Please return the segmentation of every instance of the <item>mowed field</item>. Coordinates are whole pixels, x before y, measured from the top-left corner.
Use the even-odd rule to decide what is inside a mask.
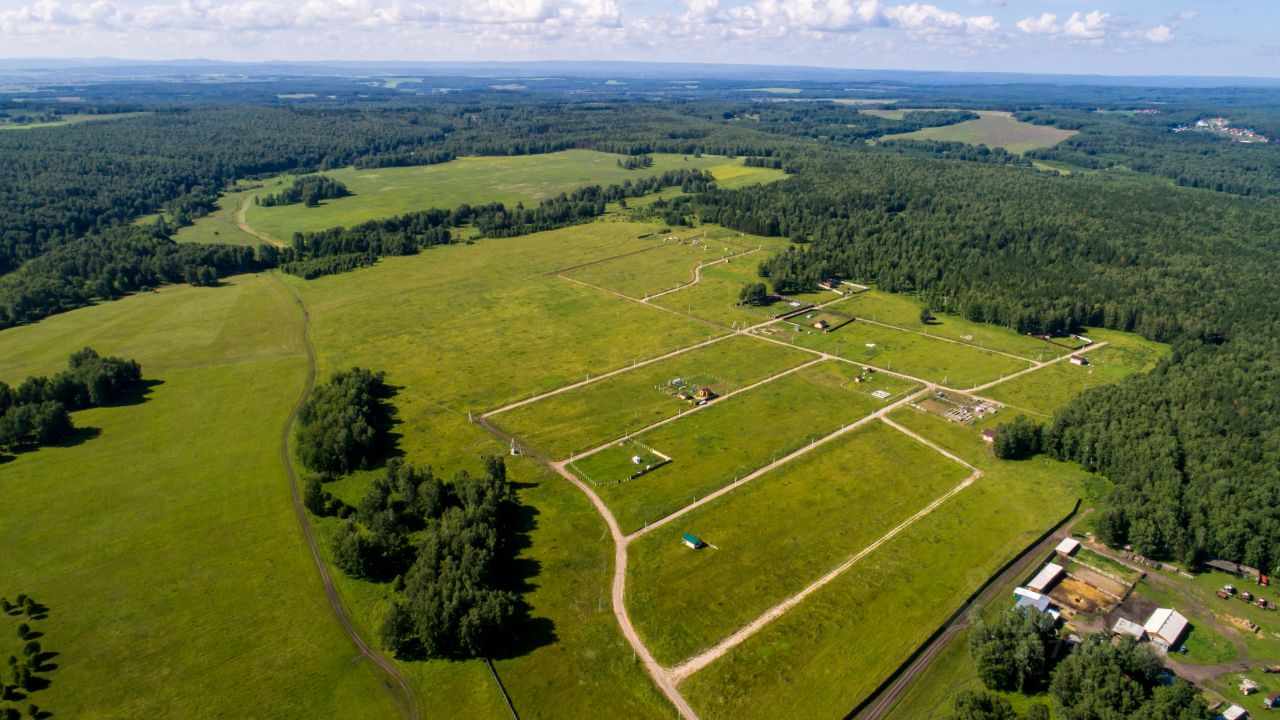
[[[1009,405],[1046,415],[1065,405],[1080,392],[1096,386],[1116,383],[1131,373],[1149,371],[1169,350],[1168,346],[1143,339],[1132,334],[1100,330],[1090,330],[1085,334],[1096,342],[1108,342],[1107,346],[1084,354],[1090,364],[1078,366],[1068,362],[1059,362],[1032,373],[998,384],[984,391],[984,395]]]
[[[1032,367],[1031,361],[964,344],[949,342],[902,329],[856,321],[829,333],[786,325],[780,326],[788,329],[772,332],[768,336],[800,346],[826,352],[857,362],[863,362],[885,369],[904,373],[949,387],[964,389],[1001,378]],[[849,305],[843,301],[831,309],[843,312]]]
[[[614,454],[629,455],[627,448],[612,447],[573,463],[570,470],[592,483],[613,512],[624,532],[635,531],[722,487],[729,484],[893,402],[918,386],[884,374],[870,376],[867,382],[857,383],[858,368],[838,361],[820,361],[789,374],[634,437],[640,443],[672,458],[672,462],[633,480],[626,480],[627,475],[609,474]],[[886,392],[885,398],[874,397],[871,392]]]
[[[764,344],[750,338],[735,336],[495,415],[491,420],[552,459],[563,459],[692,409],[694,405],[675,397],[670,382],[676,378],[693,387],[707,386],[719,395],[727,394],[814,359],[813,355],[782,346]],[[661,317],[670,314],[636,305],[637,310]],[[695,328],[704,326],[689,321]],[[712,405],[729,400],[716,400]]]
[[[852,431],[633,542],[628,600],[633,619],[658,661],[673,664],[715,644],[797,592],[962,481],[971,471],[878,421]],[[710,545],[696,552],[680,543],[684,532],[692,532]]]
[[[724,239],[710,239],[704,229],[683,229],[663,236],[652,249],[640,254],[617,258],[564,272],[565,277],[607,289],[637,299],[671,290],[694,281],[697,268],[703,264],[722,261],[755,249]]]
[[[1055,127],[1036,125],[1016,120],[1010,112],[990,111],[976,111],[981,117],[976,120],[971,120],[947,126],[927,128],[909,133],[884,136],[884,140],[903,139],[954,142],[1003,148],[1012,153],[1021,153],[1034,149],[1052,146],[1076,134],[1076,131],[1064,130]]]
[[[307,368],[300,339],[302,316],[282,283],[268,276],[242,276],[218,288],[173,287],[55,316],[37,324],[0,331],[0,378],[14,386],[30,375],[61,371],[69,354],[83,347],[138,360],[151,387],[140,403],[75,412],[75,424],[86,431],[80,443],[23,453],[0,465],[0,544],[4,549],[0,586],[6,596],[27,592],[49,608],[40,643],[58,654],[49,689],[34,693],[29,700],[57,717],[133,718],[146,717],[391,717],[399,710],[335,621],[293,513],[277,446],[286,416],[302,391]]]
[[[920,645],[995,570],[1070,511],[1089,475],[1072,466],[1039,458],[1014,464],[995,460],[975,430],[905,407],[890,416],[980,468],[985,476],[880,547],[796,607],[684,682],[681,689],[702,718],[837,718],[855,707]]]

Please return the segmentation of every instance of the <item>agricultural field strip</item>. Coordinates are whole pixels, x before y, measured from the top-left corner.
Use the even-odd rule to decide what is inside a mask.
[[[976,347],[973,344],[939,336],[920,331],[902,327],[897,325],[867,319],[859,316],[858,320],[867,324],[888,328],[923,336],[929,338],[970,348]],[[979,348],[985,351],[1001,355],[1024,362],[1029,362],[1037,367],[1046,363],[1022,356],[990,348]]]
[[[645,300],[632,297],[619,292],[578,279],[563,275],[557,276],[571,282],[624,299],[652,307],[671,314],[698,322],[717,329],[728,330],[725,326],[673,309],[650,303]]]
[[[712,663],[802,602],[808,597],[837,578],[859,561],[932,512],[982,477],[983,473],[959,457],[917,434],[878,414],[866,419],[878,417],[891,427],[971,470],[971,474],[957,485],[863,549],[796,594],[771,608],[759,617],[710,649],[671,668],[668,672],[677,684]],[[891,409],[887,407],[880,412]]]
[[[927,385],[923,388],[800,448],[676,511],[650,524],[626,537],[624,541],[628,543],[688,513],[769,472],[798,458],[816,448],[877,419],[883,419],[885,414],[911,402],[930,392],[932,386]],[[972,467],[948,453],[942,453],[953,459],[957,460],[967,467]]]
[[[660,420],[646,426],[613,438],[599,445],[578,453],[562,461],[566,466],[601,451],[607,449],[617,443],[645,433],[672,422],[688,417],[692,414],[718,404],[734,396],[754,389],[796,372],[826,361],[822,358],[816,358],[720,396],[704,405],[696,405],[686,411]]]

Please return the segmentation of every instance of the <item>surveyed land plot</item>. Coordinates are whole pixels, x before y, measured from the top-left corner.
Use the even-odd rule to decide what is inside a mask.
[[[935,314],[935,319],[927,324],[920,321],[920,305],[909,297],[871,290],[859,294],[835,307],[841,312],[941,338],[971,345],[975,347],[997,350],[1035,361],[1046,361],[1070,352],[1083,344],[1066,337],[1050,342],[1005,328],[970,321],[958,316],[939,312]]]
[[[767,308],[757,312],[737,306],[740,290],[745,283],[758,282],[757,269],[759,262],[768,253],[759,253],[731,259],[727,262],[704,267],[698,283],[652,300],[654,304],[681,312],[728,327],[736,324],[740,327],[766,322],[770,316]]]
[[[743,253],[750,249],[724,240],[711,240],[698,230],[663,235],[648,240],[653,249],[623,256],[563,273],[567,277],[575,279],[638,299],[673,289],[694,280],[696,268],[701,264],[712,262]]]
[[[1072,484],[1054,468],[1041,473],[1012,472],[997,478],[985,476],[906,529],[784,615],[684,682],[682,691],[702,718],[828,718],[844,715],[868,695],[924,641],[995,570],[1072,509]]]
[[[809,584],[964,480],[972,471],[879,422],[872,422],[828,443],[632,542],[628,607],[649,648],[660,661],[671,665],[716,644]],[[687,548],[680,539],[688,531],[710,544],[700,551]]]
[[[894,139],[933,140],[945,142],[957,142],[1003,148],[1012,153],[1023,153],[1033,149],[1050,147],[1076,134],[1075,130],[1065,130],[1051,126],[1031,124],[1017,120],[1009,112],[995,111],[977,111],[981,118],[946,126],[926,128],[909,133],[886,136],[886,140]]]
[[[1106,341],[1109,345],[1084,354],[1089,364],[1082,366],[1063,361],[989,388],[983,394],[998,401],[1044,414],[1049,414],[1066,404],[1079,393],[1096,386],[1115,383],[1132,373],[1149,371],[1160,358],[1167,354],[1169,346],[1145,340],[1131,334],[1102,331],[1097,332],[1089,331],[1088,336],[1097,341]]]
[[[963,389],[1000,378],[1032,367],[1032,362],[973,347],[951,343],[895,328],[854,321],[831,333],[816,330],[784,325],[785,330],[767,328],[757,332],[770,332],[770,336],[796,345],[834,354],[855,362],[867,363],[958,389]],[[844,308],[845,303],[838,303],[834,309]]]
[[[859,368],[836,361],[826,361],[802,369],[635,437],[632,443],[619,443],[573,463],[569,469],[593,484],[625,532],[633,532],[766,465],[892,403],[919,386],[888,375],[861,373]],[[637,456],[647,463],[646,449],[671,459],[652,470],[632,478],[640,467],[630,461]]]
[[[5,552],[2,574],[6,593],[26,592],[51,609],[40,642],[60,654],[51,685],[30,700],[63,717],[181,717],[270,715],[315,718],[397,715],[398,710],[369,665],[352,661],[355,651],[330,610],[295,519],[277,447],[282,426],[306,379],[306,361],[299,341],[301,318],[288,292],[273,278],[242,276],[215,288],[172,287],[66,313],[0,333],[0,377],[10,383],[63,369],[67,355],[89,344],[102,353],[138,359],[150,388],[138,403],[75,412],[75,425],[88,430],[83,442],[22,453],[0,467],[0,504],[23,511],[0,516]]]
[[[691,392],[705,386],[718,395],[724,395],[814,359],[811,354],[776,345],[772,347],[747,337],[735,336],[601,380],[597,382],[492,416],[492,421],[550,457],[562,459],[639,430],[661,420],[686,412],[697,406],[676,396],[676,392]]]

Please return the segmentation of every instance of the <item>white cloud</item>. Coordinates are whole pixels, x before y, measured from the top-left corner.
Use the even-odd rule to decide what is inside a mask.
[[[1171,28],[1166,25],[1159,25],[1147,31],[1144,35],[1149,42],[1156,43],[1166,43],[1171,42],[1174,38],[1174,34]]]
[[[1076,11],[1063,23],[1062,30],[1063,35],[1070,38],[1089,39],[1102,39],[1105,35],[1107,22],[1111,14],[1095,10],[1085,14]]]
[[[1188,21],[1193,20],[1198,17],[1199,13],[1195,10],[1185,10],[1177,13],[1177,18],[1182,21]]]
[[[1029,17],[1021,20],[1016,23],[1017,28],[1024,33],[1031,34],[1056,34],[1060,32],[1061,28],[1057,21],[1057,16],[1051,12],[1046,12],[1037,18]]]

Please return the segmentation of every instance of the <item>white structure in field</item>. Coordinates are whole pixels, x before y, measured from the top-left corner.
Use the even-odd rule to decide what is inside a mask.
[[[1080,547],[1081,543],[1073,538],[1065,538],[1057,546],[1056,551],[1059,555],[1070,556],[1074,554]]]
[[[1049,563],[1027,584],[1027,588],[1038,593],[1043,593],[1057,581],[1064,571],[1063,567],[1055,563]]]
[[[1186,618],[1176,611],[1169,608],[1161,608],[1156,610],[1146,622],[1144,628],[1154,645],[1166,651],[1177,646],[1185,633],[1189,624]]]

